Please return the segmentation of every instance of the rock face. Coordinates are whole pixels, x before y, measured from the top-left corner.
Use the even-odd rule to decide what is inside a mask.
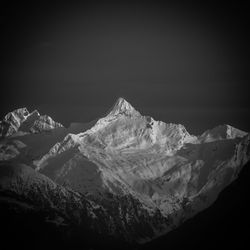
[[[215,201],[219,193],[236,178],[243,166],[250,160],[250,134],[227,125],[223,125],[207,131],[199,136],[190,135],[183,125],[156,121],[151,117],[142,115],[137,111],[123,98],[119,98],[109,113],[90,127],[77,124],[67,129],[47,116],[40,116],[36,110],[30,114],[26,109],[20,109],[8,114],[2,123],[7,122],[10,126],[1,133],[6,137],[0,143],[0,156],[3,164],[0,168],[0,191],[4,193],[8,192],[26,201],[30,196],[31,209],[36,209],[37,205],[48,211],[53,211],[54,216],[52,220],[60,226],[75,224],[79,225],[92,234],[104,235],[127,242],[143,243],[151,240],[174,229],[184,221],[210,205]],[[30,134],[18,134],[21,130]],[[19,207],[27,205],[24,201]],[[49,135],[44,132],[51,130]]]

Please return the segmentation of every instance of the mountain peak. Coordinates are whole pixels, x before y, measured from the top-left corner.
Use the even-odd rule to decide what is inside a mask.
[[[9,121],[18,120],[16,119],[22,120],[24,119],[30,114],[27,108],[25,107],[21,108],[19,108],[14,110],[11,112],[10,112],[6,115],[5,115],[4,119],[5,121]]]
[[[53,121],[54,120],[50,117],[46,115],[40,115],[38,111],[36,110],[30,113],[27,108],[20,108],[6,114],[2,122],[0,119],[0,138],[3,137],[7,137],[12,135],[18,132],[36,133],[39,132],[46,131],[59,127],[63,127],[63,125],[57,122]]]
[[[11,135],[15,133],[16,133],[23,121],[27,120],[26,119],[30,114],[26,107],[22,108],[16,109],[11,112],[8,113],[0,123],[0,137],[10,136]]]
[[[109,115],[126,114],[139,114],[139,112],[135,110],[133,106],[127,101],[122,97],[119,97],[115,103],[109,114]]]
[[[226,139],[230,139],[241,138],[247,135],[247,132],[243,131],[233,127],[233,126],[226,124],[222,124],[204,132],[200,137],[203,141],[212,141],[216,139],[218,140],[219,139],[223,140]]]

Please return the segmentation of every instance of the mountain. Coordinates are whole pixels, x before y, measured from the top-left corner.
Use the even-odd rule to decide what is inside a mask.
[[[60,127],[64,127],[60,123],[53,121],[51,117],[44,115],[41,116],[37,110],[32,111],[34,112],[29,113],[29,111],[25,108],[20,108],[8,113],[0,123],[0,137],[5,137],[10,136],[18,132],[35,133],[43,131],[47,131]]]
[[[237,138],[242,138],[247,135],[247,133],[231,126],[226,124],[222,125],[220,125],[210,130],[205,131],[200,137],[200,140],[204,141],[202,142],[207,142],[217,140],[233,139],[239,137]]]
[[[8,130],[2,129],[4,137],[0,142],[0,156],[2,163],[0,169],[0,183],[1,203],[14,204],[22,210],[29,209],[39,212],[53,214],[51,221],[64,230],[72,239],[72,230],[83,237],[82,232],[87,232],[85,236],[89,234],[89,245],[94,244],[92,236],[99,235],[101,241],[115,242],[121,240],[124,244],[148,242],[172,230],[199,212],[213,204],[222,190],[237,178],[243,166],[250,160],[250,134],[228,125],[222,125],[206,131],[201,135],[190,135],[183,125],[156,121],[152,117],[142,115],[129,103],[123,98],[119,98],[107,115],[92,123],[86,124],[78,124],[72,123],[67,129],[47,116],[40,116],[36,110],[30,114],[26,109],[16,110],[5,116],[1,124],[8,122]]]

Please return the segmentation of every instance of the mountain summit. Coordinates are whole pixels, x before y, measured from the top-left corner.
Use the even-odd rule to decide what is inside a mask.
[[[116,115],[120,114],[131,115],[140,115],[140,113],[134,109],[134,107],[122,97],[119,97],[113,106],[109,114],[110,115]]]

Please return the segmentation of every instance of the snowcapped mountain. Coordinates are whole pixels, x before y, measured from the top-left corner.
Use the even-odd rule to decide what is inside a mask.
[[[130,242],[146,242],[170,231],[214,202],[221,191],[235,179],[244,165],[250,160],[250,134],[227,125],[223,125],[207,131],[199,136],[189,134],[183,125],[156,121],[151,117],[142,115],[137,111],[123,98],[119,98],[107,115],[99,119],[93,124],[72,124],[69,128],[65,128],[59,123],[55,122],[48,116],[40,116],[37,111],[30,113],[25,109],[19,109],[7,114],[1,124],[3,138],[0,142],[0,155],[2,163],[0,170],[0,192],[9,196],[19,197],[15,204],[27,205],[27,199],[32,205],[32,209],[42,208],[53,213],[53,221],[61,225],[77,224],[89,232]]]
[[[0,137],[5,137],[10,136],[18,132],[35,133],[44,131],[48,131],[59,127],[63,127],[63,125],[57,122],[53,121],[51,117],[44,115],[41,116],[37,110],[32,111],[34,112],[29,113],[29,111],[25,108],[20,108],[8,113],[0,123]]]
[[[207,142],[217,140],[233,139],[239,137],[237,138],[242,138],[247,135],[247,133],[231,126],[226,124],[222,125],[220,125],[210,130],[205,131],[200,137],[200,140],[204,141],[202,142]]]

